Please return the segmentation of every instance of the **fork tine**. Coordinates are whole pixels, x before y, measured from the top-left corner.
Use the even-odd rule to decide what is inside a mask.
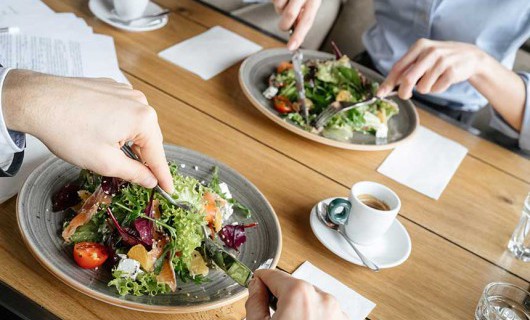
[[[315,126],[318,128],[322,127],[329,119],[338,113],[342,108],[342,106],[340,102],[336,101],[334,102],[333,102],[320,113],[315,120]]]
[[[327,118],[327,116],[330,112],[330,110],[326,109],[321,113],[320,113],[318,117],[315,119],[315,123],[318,124],[319,124],[323,121],[322,120]]]

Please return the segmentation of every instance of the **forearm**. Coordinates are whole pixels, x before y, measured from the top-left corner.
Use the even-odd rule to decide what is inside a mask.
[[[35,134],[35,127],[36,121],[44,117],[41,106],[44,103],[42,97],[46,95],[43,88],[42,83],[47,81],[48,76],[31,71],[21,70],[11,70],[6,77],[2,90],[2,110],[5,122],[8,129],[26,133]],[[53,94],[51,91],[46,94]],[[48,106],[51,108],[54,106]]]
[[[469,81],[489,102],[492,106],[502,117],[507,123],[517,131],[521,130],[525,108],[526,96],[526,89],[524,81],[518,75],[501,64],[492,57],[484,53],[479,59],[481,60],[476,74],[471,77]]]

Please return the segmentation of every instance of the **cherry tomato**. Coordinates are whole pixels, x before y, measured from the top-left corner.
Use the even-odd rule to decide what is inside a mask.
[[[74,259],[81,268],[90,269],[96,268],[102,265],[107,259],[109,255],[107,250],[105,246],[101,244],[93,242],[79,242],[74,245],[73,253]]]
[[[289,99],[283,96],[277,96],[273,98],[273,100],[274,106],[277,111],[283,114],[293,112],[293,108],[292,104],[289,100]]]
[[[277,73],[282,73],[283,71],[292,69],[293,67],[292,63],[288,61],[284,61],[280,63],[277,68]]]

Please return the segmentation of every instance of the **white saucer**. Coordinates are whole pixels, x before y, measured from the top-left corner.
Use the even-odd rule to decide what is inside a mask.
[[[108,24],[116,28],[132,32],[142,32],[156,30],[161,28],[165,26],[168,22],[168,17],[167,15],[161,18],[158,23],[150,24],[142,24],[134,23],[130,25],[127,25],[123,23],[109,20],[112,18],[119,18],[112,12],[113,8],[112,0],[89,0],[89,7],[92,13],[98,18]],[[163,10],[160,6],[155,3],[150,1],[143,15],[148,15],[155,14]]]
[[[397,266],[406,261],[411,252],[411,242],[409,234],[401,223],[396,219],[387,232],[376,242],[368,246],[361,245],[357,245],[359,250],[381,268],[389,268]],[[322,244],[331,251],[340,257],[352,263],[363,266],[363,263],[343,237],[337,232],[326,227],[318,218],[316,214],[316,204],[312,210],[310,216],[310,225],[315,235]],[[323,201],[327,204],[335,198],[330,198]]]

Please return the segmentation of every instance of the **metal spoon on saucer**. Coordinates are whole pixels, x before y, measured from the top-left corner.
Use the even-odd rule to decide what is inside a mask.
[[[360,250],[356,247],[355,243],[348,238],[344,231],[344,225],[340,224],[336,224],[330,220],[327,214],[327,204],[322,201],[317,204],[316,211],[318,219],[327,227],[336,231],[347,241],[359,257],[365,266],[372,270],[376,272],[379,271],[379,267],[373,262],[360,252]]]

